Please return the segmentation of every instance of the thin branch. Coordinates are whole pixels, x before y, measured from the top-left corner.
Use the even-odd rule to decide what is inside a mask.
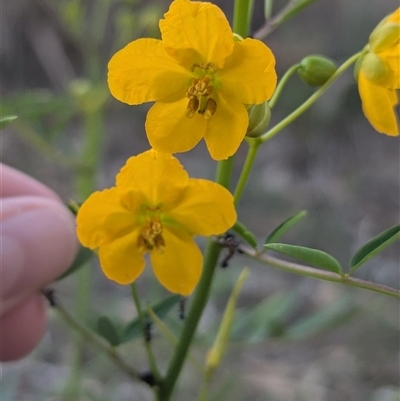
[[[127,363],[119,354],[114,347],[110,346],[107,342],[103,340],[96,334],[77,321],[60,303],[54,296],[54,291],[50,289],[43,289],[41,292],[49,302],[51,307],[55,309],[60,317],[66,324],[74,329],[84,338],[103,352],[123,371],[133,380],[144,382],[148,384],[143,374],[139,372],[127,364]]]
[[[286,261],[262,253],[256,252],[249,248],[242,247],[243,253],[251,258],[264,264],[272,266],[284,271],[308,277],[316,278],[327,281],[339,283],[350,286],[360,288],[395,297],[400,299],[400,290],[387,286],[356,278],[345,275],[343,277],[336,273],[331,272],[300,264]]]

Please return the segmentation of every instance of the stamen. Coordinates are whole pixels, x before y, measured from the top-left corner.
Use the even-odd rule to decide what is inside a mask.
[[[216,101],[210,98],[214,89],[214,74],[217,70],[217,67],[212,62],[208,63],[193,64],[191,70],[201,76],[198,78],[194,78],[192,81],[190,86],[187,90],[186,95],[189,99],[186,114],[187,118],[193,118],[197,110],[199,114],[202,114],[206,120],[210,119],[215,112],[217,107]]]
[[[158,253],[163,253],[165,249],[165,241],[162,235],[160,234],[161,235],[157,235],[154,239],[154,245]]]
[[[192,118],[197,110],[199,106],[199,101],[197,97],[191,97],[188,103],[186,114],[187,117]]]
[[[215,112],[217,108],[217,104],[215,100],[211,98],[210,97],[207,101],[205,109],[203,113],[203,117],[207,120],[210,119]]]
[[[137,242],[137,246],[139,250],[141,253],[145,253],[153,248],[152,247],[146,240],[143,235],[139,235]]]
[[[208,86],[205,90],[203,94],[203,96],[209,96],[211,95],[213,91],[213,87],[212,86]]]
[[[163,238],[161,234],[163,230],[162,224],[159,217],[154,217],[148,220],[142,229],[141,233],[138,238],[137,243],[140,252],[146,253],[145,252],[153,250],[154,246],[159,251],[163,249],[164,242]]]

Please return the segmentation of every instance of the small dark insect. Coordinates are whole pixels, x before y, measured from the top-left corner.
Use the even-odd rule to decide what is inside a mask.
[[[50,288],[46,288],[41,290],[42,295],[46,298],[49,303],[50,306],[52,307],[56,307],[57,305],[55,297],[55,290]]]
[[[243,252],[240,248],[241,243],[236,238],[233,234],[228,232],[221,238],[218,240],[219,245],[228,250],[228,254],[223,258],[220,264],[221,268],[225,268],[229,266],[228,262],[232,259],[236,252],[237,253],[242,254]]]
[[[139,379],[145,383],[147,383],[150,387],[154,387],[157,383],[155,378],[151,371],[145,371],[140,375]]]
[[[179,302],[179,319],[183,320],[185,319],[185,315],[186,303],[187,298],[183,297],[182,297]]]
[[[148,320],[145,325],[144,332],[145,340],[146,342],[150,342],[152,339],[152,322],[149,320]]]

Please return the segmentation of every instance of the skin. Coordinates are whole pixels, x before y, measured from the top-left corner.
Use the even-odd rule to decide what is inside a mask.
[[[46,301],[39,291],[66,270],[72,262],[77,250],[74,218],[57,195],[52,190],[30,177],[10,167],[0,164],[1,190],[1,200],[0,217],[1,221],[0,244],[0,361],[9,361],[21,358],[31,352],[42,338],[46,329]]]

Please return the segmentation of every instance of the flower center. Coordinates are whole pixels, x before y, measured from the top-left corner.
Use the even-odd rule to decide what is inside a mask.
[[[165,248],[165,241],[162,235],[163,227],[159,214],[159,208],[146,208],[147,213],[143,227],[137,241],[137,245],[140,251],[144,253],[152,250],[155,248],[159,253],[163,253]]]
[[[203,116],[206,120],[210,119],[215,112],[217,107],[216,101],[211,96],[214,89],[214,74],[216,71],[216,67],[212,62],[207,64],[194,64],[191,69],[194,72],[200,77],[196,78],[193,78],[191,84],[186,93],[186,95],[189,99],[186,115],[189,119],[195,116],[196,111]]]

